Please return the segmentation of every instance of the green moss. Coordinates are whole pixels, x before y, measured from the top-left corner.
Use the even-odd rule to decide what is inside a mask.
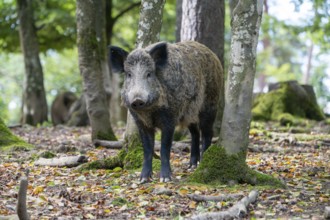
[[[143,151],[142,146],[137,146],[134,148],[130,148],[130,149],[127,154],[124,160],[124,165],[125,169],[136,169],[141,167],[142,166],[143,158]]]
[[[8,151],[25,150],[29,150],[34,148],[34,146],[30,144],[27,143],[20,138],[12,134],[10,130],[7,127],[1,118],[0,119],[0,151]]]
[[[114,206],[122,206],[128,203],[129,202],[125,199],[120,197],[116,198],[111,202]]]
[[[130,149],[124,159],[124,168],[129,170],[132,169],[139,169],[142,167],[144,155],[142,144],[138,146],[133,147],[135,148],[130,148]],[[155,159],[154,157],[152,165],[154,171],[160,170],[161,163],[159,159]]]
[[[216,185],[221,184],[244,183],[248,183],[254,185],[264,185],[283,186],[283,184],[278,180],[270,176],[251,170],[247,165],[245,161],[245,152],[233,155],[227,155],[225,150],[223,147],[219,147],[215,145],[211,145],[208,150],[204,153],[202,161],[194,173],[190,177],[190,181],[198,183]]]
[[[47,159],[52,158],[53,158],[57,155],[50,151],[45,151],[43,152],[39,155],[39,156],[43,158],[49,158]]]
[[[280,86],[280,88],[272,91],[266,94],[261,94],[256,97],[253,104],[252,112],[252,116],[254,120],[272,120],[277,121],[282,119],[283,123],[290,123],[293,118],[283,117],[283,113],[287,113],[292,115],[294,117],[302,118],[306,118],[314,120],[323,120],[325,117],[322,111],[316,103],[310,98],[305,95],[298,95],[289,84],[289,82],[283,82]]]
[[[102,169],[113,169],[117,167],[123,167],[123,160],[119,157],[119,153],[117,156],[108,158],[103,160],[98,160],[87,163],[80,166],[79,169],[80,171],[83,170]]]
[[[96,139],[107,140],[116,141],[117,139],[112,129],[110,128],[106,133],[102,132],[101,131],[97,133],[96,138]]]

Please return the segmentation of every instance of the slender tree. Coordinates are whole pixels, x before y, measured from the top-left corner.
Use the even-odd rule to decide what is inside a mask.
[[[43,72],[39,57],[39,47],[38,40],[34,23],[33,13],[32,0],[17,0],[17,6],[19,25],[20,43],[24,58],[25,70],[25,79],[22,108],[22,115],[21,122],[24,124],[36,125],[45,121],[47,121],[47,103],[45,93],[43,77]]]
[[[117,74],[112,74],[112,72],[110,72],[112,93],[110,103],[111,109],[110,107],[111,115],[111,122],[112,124],[120,122],[120,121],[125,122],[127,117],[127,110],[122,105],[121,107],[120,90],[120,85],[122,81],[121,75]],[[135,2],[131,3],[126,7],[125,7],[116,14],[114,14],[113,9],[114,9],[113,0],[107,0],[106,3],[106,33],[107,45],[110,45],[111,43],[112,38],[113,34],[113,29],[116,22],[127,13],[137,7],[140,6],[141,2]]]
[[[136,47],[139,48],[143,48],[155,42],[159,41],[159,39],[162,23],[162,17],[165,0],[143,0],[141,3],[140,16],[137,34]],[[138,140],[140,141],[139,138],[137,127],[131,114],[128,112],[126,129],[125,138],[129,146],[136,143],[135,141]]]
[[[181,40],[181,32],[182,16],[182,4],[183,0],[177,0],[176,3],[176,42],[180,42]]]
[[[211,0],[207,1],[197,0],[182,0],[181,37],[181,41],[187,40],[191,40],[199,42],[207,46],[217,55],[221,62],[222,66],[224,66],[224,30],[225,8],[224,0]],[[221,90],[221,95],[218,107],[218,111],[216,121],[214,126],[216,132],[219,132],[221,127],[224,104],[224,79],[222,76],[220,84]]]
[[[76,12],[77,20],[77,39],[79,58],[79,67],[81,74],[83,77],[85,98],[86,98],[87,109],[92,129],[92,140],[98,139],[115,140],[116,138],[111,127],[109,107],[111,90],[110,92],[110,77],[107,59],[107,51],[105,27],[105,0],[99,1],[92,1],[78,0]]]
[[[258,40],[259,30],[261,21],[263,5],[263,0],[237,0],[232,1],[231,8],[232,13],[231,22],[232,33],[230,58],[229,63],[228,80],[225,93],[225,106],[219,145],[223,145],[228,153],[233,154],[233,153],[246,152],[249,139],[249,130],[251,118],[251,107],[254,81],[256,69],[256,51]]]
[[[251,105],[254,79],[256,68],[256,51],[263,8],[263,0],[235,0],[230,2],[231,8],[231,25],[232,31],[231,48],[228,75],[228,80],[226,85],[225,102],[225,106],[222,124],[219,141],[216,146],[212,146],[205,152],[200,165],[191,177],[193,181],[208,183],[213,182],[236,183],[246,182],[252,184],[265,184],[282,185],[279,181],[271,177],[259,173],[250,169],[246,163],[246,159],[249,137],[249,132],[251,117]]]

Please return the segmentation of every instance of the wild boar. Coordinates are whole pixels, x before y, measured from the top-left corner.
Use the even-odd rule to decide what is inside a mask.
[[[71,106],[77,99],[76,95],[74,93],[70,92],[64,92],[57,95],[52,104],[51,109],[51,116],[53,125],[55,126],[59,124],[65,124],[69,119],[69,110]]]
[[[115,46],[109,46],[109,61],[113,72],[125,72],[125,78],[121,94],[123,104],[128,108],[134,119],[138,127],[144,150],[144,160],[140,180],[142,183],[148,181],[152,174],[152,161],[154,145],[155,128],[161,129],[161,161],[160,182],[166,182],[171,180],[170,154],[175,126],[179,124],[188,127],[192,138],[191,147],[190,166],[196,166],[200,158],[200,131],[202,138],[202,153],[206,150],[211,143],[213,132],[213,124],[216,116],[218,103],[221,91],[223,93],[223,70],[220,62],[217,56],[209,49],[205,46],[192,40],[173,44],[162,42],[151,45],[143,49],[136,49],[129,54],[124,50]]]

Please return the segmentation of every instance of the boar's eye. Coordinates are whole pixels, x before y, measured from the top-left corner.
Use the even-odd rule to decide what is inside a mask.
[[[147,78],[150,78],[151,76],[151,74],[149,72],[147,75]]]
[[[127,73],[127,77],[130,78],[131,78],[131,74],[129,73]]]

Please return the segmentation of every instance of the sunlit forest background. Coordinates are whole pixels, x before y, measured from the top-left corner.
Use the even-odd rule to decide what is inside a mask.
[[[287,80],[296,80],[300,83],[313,85],[320,106],[326,113],[330,113],[330,27],[329,17],[330,13],[330,2],[319,0],[299,0],[285,1],[267,0],[264,11],[261,31],[259,39],[257,62],[257,69],[254,92],[266,92],[269,83]],[[44,74],[44,81],[48,105],[50,106],[56,95],[63,91],[70,91],[76,93],[78,97],[82,92],[82,80],[78,67],[78,57],[76,41],[76,20],[75,16],[76,4],[74,0],[61,1],[51,0],[34,1],[35,9],[34,14],[40,48],[40,57]],[[0,6],[0,114],[7,124],[19,124],[24,80],[24,63],[19,41],[16,4],[14,0],[1,0]],[[111,44],[121,46],[129,51],[134,48],[139,15],[139,7],[136,7],[115,20]],[[168,0],[165,5],[162,31],[160,39],[166,41],[175,42],[176,20],[176,0]],[[230,30],[229,5],[227,4],[225,25],[226,29],[225,44],[226,51],[225,56],[225,71],[227,67],[230,39]],[[114,16],[133,3],[130,1],[112,0]]]

